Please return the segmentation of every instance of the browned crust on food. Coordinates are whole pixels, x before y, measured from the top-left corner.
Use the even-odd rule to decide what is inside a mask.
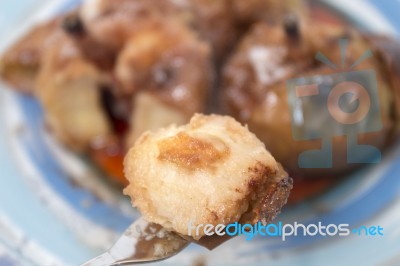
[[[265,146],[246,128],[232,118],[214,115],[207,116],[198,114],[193,117],[189,125],[178,127],[174,126],[154,132],[149,132],[140,137],[125,158],[125,174],[130,183],[123,193],[131,197],[133,203],[149,221],[160,224],[169,230],[173,230],[184,235],[190,235],[197,240],[205,235],[188,234],[187,222],[191,221],[194,226],[202,224],[228,224],[236,222],[245,223],[256,223],[260,220],[269,221],[277,215],[287,199],[291,186],[291,180],[271,155],[265,150]],[[242,134],[235,134],[230,131],[238,132]]]
[[[270,222],[280,213],[281,209],[286,203],[293,185],[293,180],[287,174],[280,164],[277,171],[275,171],[259,163],[251,168],[248,169],[257,176],[264,176],[264,179],[250,179],[248,186],[251,192],[253,191],[252,197],[248,211],[241,216],[240,223],[249,223],[254,224],[260,221],[264,224],[266,224]],[[267,181],[260,185],[260,180],[265,180]]]
[[[227,157],[230,152],[225,143],[221,142],[222,147],[218,149],[214,144],[199,138],[193,137],[183,132],[181,132],[176,135],[158,142],[158,147],[160,152],[158,156],[158,160],[171,162],[180,167],[183,167],[189,170],[204,169],[214,169],[218,163]]]

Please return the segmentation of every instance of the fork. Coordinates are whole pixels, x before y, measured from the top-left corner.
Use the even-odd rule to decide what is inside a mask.
[[[81,265],[82,266],[100,266],[123,265],[144,263],[160,261],[166,259],[175,255],[189,245],[190,241],[182,238],[178,234],[168,231],[156,224],[148,222],[142,218],[140,218],[133,223],[129,227],[111,248],[107,252]]]
[[[144,218],[140,218],[133,223],[129,227],[117,241],[108,251],[97,257],[85,263],[80,266],[105,266],[128,265],[147,263],[160,261],[172,257],[180,252],[192,242],[211,250],[220,245],[232,237],[226,236],[216,236],[204,237],[197,241],[189,237],[185,237],[181,236],[176,233],[168,231],[159,225],[147,222]]]

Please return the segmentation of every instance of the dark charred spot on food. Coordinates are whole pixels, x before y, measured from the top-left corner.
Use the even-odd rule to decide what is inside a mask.
[[[283,177],[279,181],[273,180],[270,181],[267,187],[267,190],[264,195],[258,207],[258,215],[264,224],[270,222],[280,212],[282,207],[286,204],[289,193],[293,186],[293,182],[292,178],[288,177]]]
[[[218,163],[219,163],[229,156],[230,150],[228,146],[223,141],[218,139],[211,141],[193,137],[183,132],[181,132],[176,135],[161,141],[158,144],[159,153],[158,160],[170,162],[178,166],[192,171],[197,170],[215,170]]]
[[[293,179],[289,177],[285,178],[282,178],[281,181],[280,181],[278,186],[283,188],[290,189],[292,188],[293,184]]]
[[[69,34],[74,36],[78,36],[82,35],[85,31],[83,23],[78,14],[73,14],[68,16],[63,20],[62,24],[62,28],[63,28],[65,32],[69,33]]]
[[[286,202],[292,186],[292,180],[279,164],[277,168],[271,168],[259,162],[255,164],[248,168],[250,179],[248,183],[248,190],[254,192],[250,194],[251,198],[250,207],[248,212],[242,215],[240,222],[243,223],[255,223],[261,220],[264,224],[271,221],[280,211],[283,206]]]
[[[300,39],[300,31],[298,18],[295,15],[291,14],[284,17],[284,28],[286,35],[289,39],[289,40],[296,41]]]

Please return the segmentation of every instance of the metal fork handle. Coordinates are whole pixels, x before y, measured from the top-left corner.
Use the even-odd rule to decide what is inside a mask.
[[[118,261],[114,258],[112,256],[109,252],[106,252],[101,255],[85,263],[80,265],[81,266],[121,266],[136,265],[141,264],[152,263],[162,261],[171,257],[175,255],[175,253],[169,256],[157,259],[138,259],[134,260],[132,259],[128,260],[124,260]],[[188,241],[187,245],[182,248],[183,250],[188,244],[189,246],[189,242]]]

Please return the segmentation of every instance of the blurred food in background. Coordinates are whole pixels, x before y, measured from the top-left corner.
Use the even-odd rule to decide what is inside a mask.
[[[87,155],[112,178],[123,185],[127,183],[122,173],[122,159],[127,150],[143,132],[173,124],[184,125],[194,113],[210,112],[227,113],[247,125],[265,144],[267,148],[294,178],[295,184],[292,194],[292,201],[298,201],[322,191],[338,181],[342,174],[354,169],[354,165],[347,164],[343,159],[346,149],[345,138],[336,138],[334,147],[335,163],[333,169],[306,170],[298,167],[298,156],[303,151],[320,147],[320,141],[295,141],[292,135],[285,80],[301,76],[330,74],[334,72],[316,60],[315,53],[322,52],[330,58],[341,58],[337,42],[343,38],[348,39],[347,61],[354,62],[368,49],[372,49],[375,57],[357,66],[356,70],[373,69],[377,72],[383,129],[381,131],[361,135],[359,141],[385,150],[396,136],[400,112],[399,105],[400,67],[395,59],[400,57],[400,47],[395,41],[385,37],[367,35],[350,26],[335,14],[302,1],[252,0],[189,0],[183,1],[161,0],[87,0],[77,9],[34,28],[9,49],[1,58],[1,77],[19,92],[31,94],[43,105],[48,130],[66,147]],[[318,124],[323,126],[325,117],[320,117]]]
[[[398,133],[399,115],[399,67],[392,58],[400,58],[400,46],[398,41],[383,37],[360,33],[355,29],[342,24],[311,21],[307,19],[302,21],[293,16],[286,16],[282,24],[269,24],[262,22],[254,24],[252,28],[243,38],[223,68],[223,102],[229,114],[246,124],[265,144],[278,161],[282,163],[296,181],[303,180],[299,186],[309,187],[310,193],[321,188],[337,181],[344,174],[362,165],[349,163],[346,159],[347,141],[345,134],[346,129],[344,124],[339,124],[337,130],[342,137],[335,137],[333,148],[333,166],[327,169],[300,168],[298,158],[303,151],[321,149],[321,139],[300,141],[293,136],[291,116],[289,105],[287,89],[287,81],[293,78],[313,76],[315,80],[328,78],[339,71],[317,60],[315,54],[320,53],[331,59],[341,59],[340,40],[344,39],[348,40],[345,62],[357,62],[369,48],[375,56],[356,65],[351,71],[370,69],[376,70],[381,115],[382,129],[376,132],[363,133],[365,125],[361,123],[356,125],[355,133],[361,132],[358,137],[358,143],[372,145],[383,151],[392,144]],[[321,112],[304,122],[303,127],[312,126],[319,131],[332,130],[325,124],[330,122],[328,114]],[[327,109],[327,103],[323,102],[320,110]]]

